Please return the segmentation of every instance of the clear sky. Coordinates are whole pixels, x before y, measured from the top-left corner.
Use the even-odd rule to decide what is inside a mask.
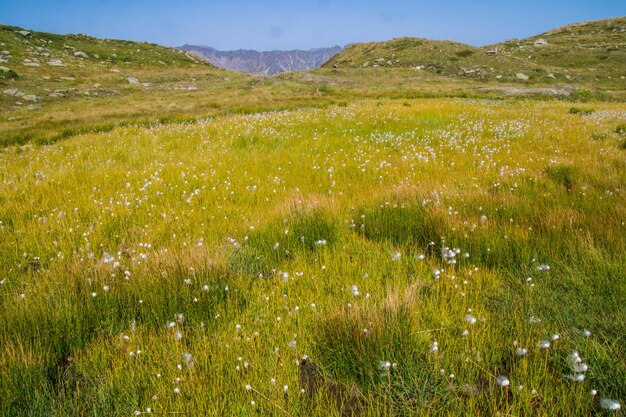
[[[0,0],[0,23],[55,33],[83,33],[91,36],[153,42],[169,46],[179,46],[186,43],[207,45],[226,50],[243,48],[265,50],[321,47],[369,41],[380,41],[402,36],[411,36],[453,40],[478,46],[541,33],[552,28],[575,22],[626,15],[626,0],[432,0],[428,1],[418,0],[273,0],[267,1],[231,0]]]

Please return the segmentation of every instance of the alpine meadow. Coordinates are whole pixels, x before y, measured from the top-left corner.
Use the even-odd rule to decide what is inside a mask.
[[[349,45],[320,67],[271,75],[227,71],[187,52],[150,43],[56,34],[0,25],[0,416],[288,416],[621,416],[626,397],[626,17],[573,24],[532,37],[481,47],[411,37]]]

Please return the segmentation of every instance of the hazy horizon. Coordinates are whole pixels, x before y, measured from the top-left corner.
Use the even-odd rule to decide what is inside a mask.
[[[511,4],[491,0],[467,4],[458,0],[440,0],[437,4],[399,0],[336,1],[320,0],[296,4],[282,0],[259,4],[248,0],[236,1],[229,4],[214,4],[194,0],[175,7],[161,0],[125,2],[118,0],[100,0],[87,3],[76,0],[41,1],[6,4],[0,18],[0,23],[34,30],[64,34],[69,33],[82,33],[96,37],[145,41],[168,46],[179,46],[186,44],[211,46],[219,50],[235,50],[239,49],[272,50],[306,49],[347,45],[356,42],[380,41],[406,36],[451,40],[478,46],[535,35],[560,26],[578,22],[626,15],[626,2],[610,0],[591,4],[586,1],[555,1],[545,4],[537,0],[531,0],[511,13]]]

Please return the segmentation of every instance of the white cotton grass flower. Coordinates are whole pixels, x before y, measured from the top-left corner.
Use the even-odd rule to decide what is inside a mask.
[[[523,357],[527,355],[528,353],[528,349],[524,348],[517,348],[515,352],[515,355],[518,357]]]
[[[185,318],[183,313],[177,313],[176,316],[176,321],[181,324],[183,323]]]
[[[356,285],[352,285],[350,288],[351,292],[354,296],[359,296],[360,294],[360,293],[357,286]]]
[[[435,268],[432,273],[435,280],[437,280],[439,279],[442,272],[440,269],[436,268]]]
[[[182,338],[183,337],[182,332],[178,331],[176,331],[175,334],[175,339],[178,341],[180,341]]]
[[[586,329],[584,329],[582,334],[584,338],[590,337],[592,333],[591,332],[590,330]]]
[[[585,375],[582,373],[578,373],[580,374],[567,375],[563,375],[564,378],[575,382],[581,382],[585,380]]]
[[[556,340],[560,339],[560,334],[556,333],[552,335],[551,338],[552,341],[556,341]]]
[[[471,314],[466,314],[465,319],[467,323],[471,325],[475,323],[476,323],[477,320],[476,317]]]
[[[182,354],[182,358],[184,363],[187,368],[191,368],[194,366],[195,362],[195,360],[192,354],[187,352],[186,352]]]
[[[544,340],[539,343],[538,346],[541,349],[549,349],[551,345],[551,342],[548,340]]]
[[[530,317],[529,322],[532,324],[536,324],[541,323],[541,319],[536,317],[534,315]]]
[[[401,253],[399,252],[397,252],[393,254],[392,259],[393,261],[397,261],[400,260],[401,256]]]
[[[600,404],[603,409],[606,409],[612,411],[616,411],[620,410],[621,406],[619,402],[616,400],[611,399],[607,398],[603,398],[600,400]]]
[[[567,362],[569,365],[571,367],[578,364],[582,362],[582,360],[580,356],[577,351],[573,350],[569,355],[567,358]]]
[[[180,394],[180,388],[176,387],[173,392],[177,395]]]
[[[570,367],[575,372],[586,372],[588,369],[587,364],[583,363],[579,353],[575,350],[568,356],[567,361]]]
[[[430,348],[430,352],[434,353],[439,351],[439,347],[438,342],[434,341],[431,346]]]
[[[287,346],[290,348],[296,348],[296,344],[297,344],[296,340],[293,340],[289,342],[288,341]]]
[[[496,384],[501,387],[504,388],[510,385],[510,381],[507,376],[501,375],[496,378]]]

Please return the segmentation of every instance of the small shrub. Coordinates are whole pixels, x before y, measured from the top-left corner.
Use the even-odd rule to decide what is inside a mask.
[[[319,86],[318,91],[324,93],[332,93],[334,90],[331,86],[324,84]]]
[[[571,166],[557,165],[546,167],[546,173],[550,179],[551,179],[556,183],[565,187],[567,191],[571,191],[574,185],[574,170]]]
[[[626,124],[622,124],[618,126],[617,127],[615,130],[616,133],[620,135],[626,135]]]
[[[588,109],[573,107],[574,108],[570,108],[569,113],[571,114],[583,116],[590,115],[595,112],[594,111],[593,109]]]
[[[598,132],[593,132],[591,136],[591,139],[595,141],[602,140],[606,138],[606,133]]]
[[[584,88],[577,88],[575,92],[579,97],[586,98],[590,97],[592,92],[591,91],[591,90]]]
[[[18,74],[14,71],[13,70],[12,70],[5,71],[0,71],[0,79],[4,79],[8,80],[15,79],[19,78]]]
[[[414,244],[424,247],[433,241],[438,241],[444,229],[444,222],[418,204],[408,204],[395,206],[387,206],[365,209],[360,212],[353,230],[370,240],[380,242],[387,241],[397,245],[408,244]]]
[[[465,49],[465,50],[455,52],[455,55],[462,58],[468,57],[474,54],[474,51],[473,51],[469,49]]]

